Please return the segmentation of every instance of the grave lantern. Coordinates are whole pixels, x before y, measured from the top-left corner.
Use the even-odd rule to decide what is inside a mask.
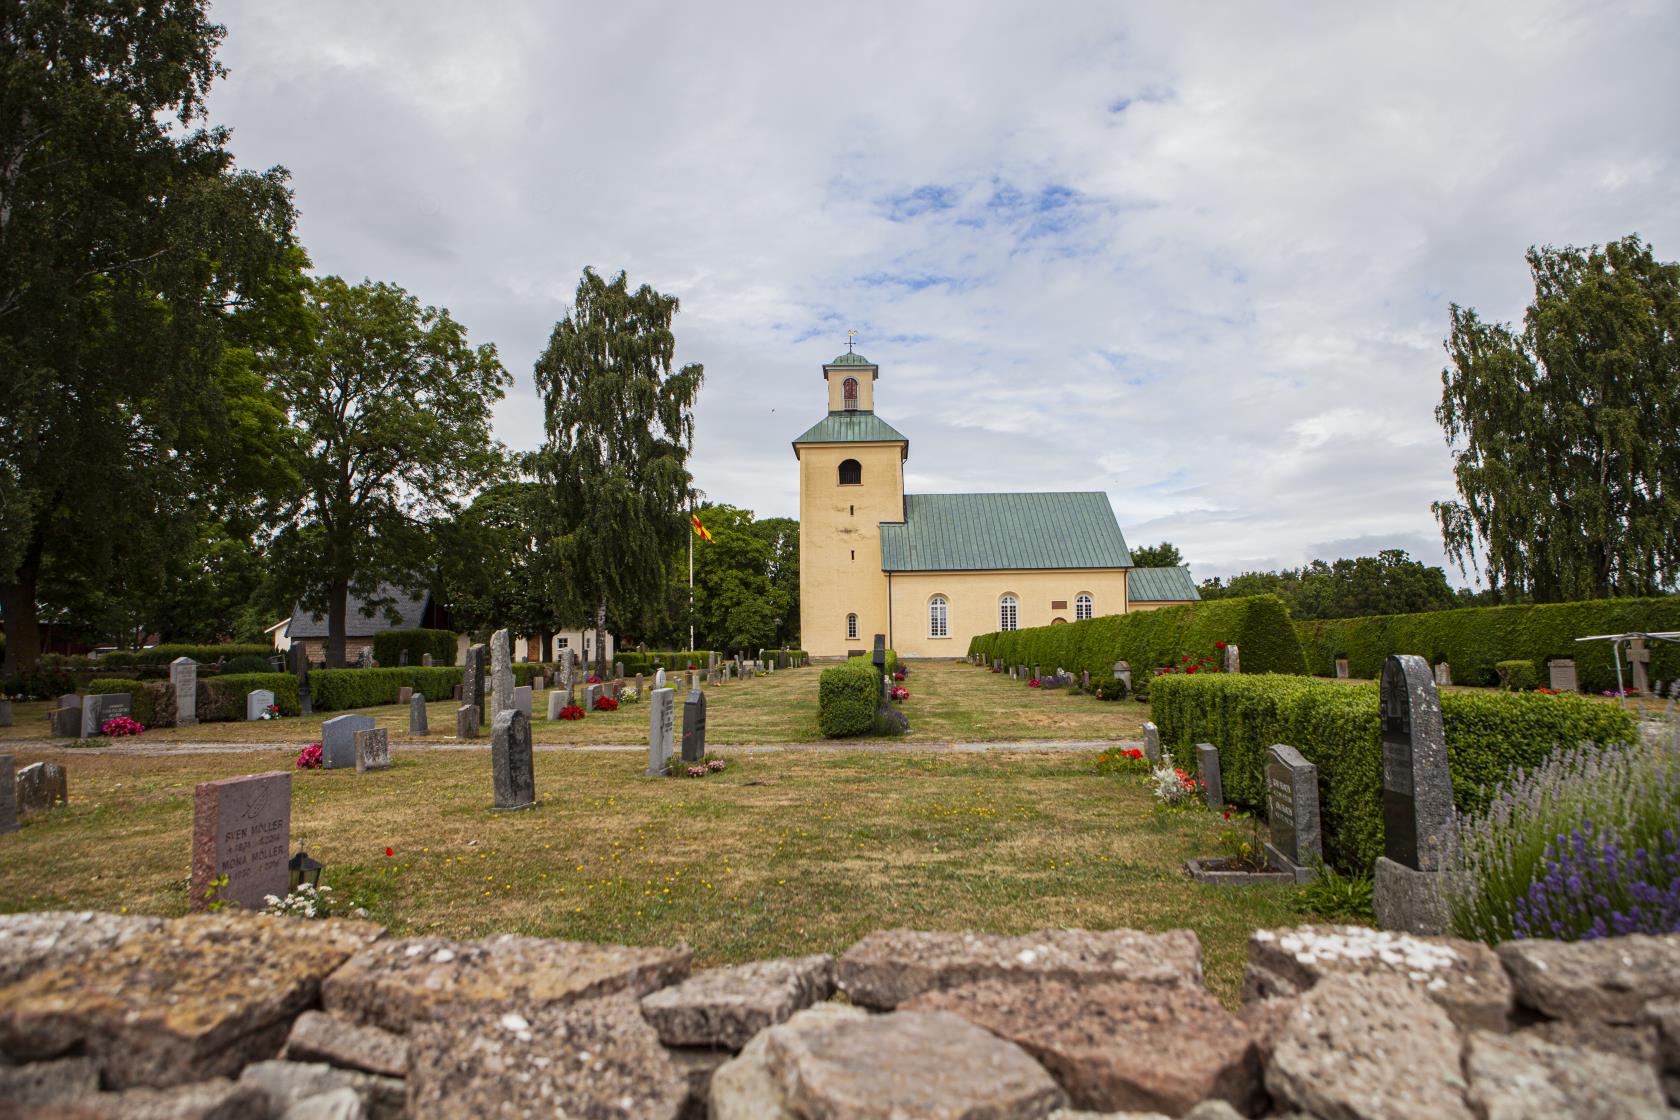
[[[305,850],[301,848],[289,861],[288,866],[290,874],[290,890],[294,891],[306,881],[312,888],[318,889],[321,873],[325,865],[309,856]]]

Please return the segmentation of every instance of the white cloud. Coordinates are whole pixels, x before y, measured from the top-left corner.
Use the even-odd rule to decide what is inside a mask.
[[[699,484],[712,496],[772,514],[797,514],[796,467],[788,444],[824,407],[819,367],[857,326],[862,350],[882,365],[878,410],[911,438],[910,486],[925,490],[1106,488],[1131,541],[1175,540],[1204,575],[1305,560],[1330,547],[1439,549],[1428,502],[1451,494],[1449,459],[1433,419],[1449,301],[1514,319],[1529,295],[1522,253],[1530,244],[1599,242],[1637,230],[1668,260],[1680,255],[1680,215],[1674,206],[1680,81],[1666,54],[1680,29],[1680,10],[1666,3],[1409,5],[1380,12],[1341,5],[853,5],[808,11],[784,5],[276,5],[219,3],[231,75],[211,96],[244,164],[293,169],[306,243],[320,269],[396,281],[495,342],[520,384],[498,411],[497,435],[522,448],[542,438],[529,370],[586,264],[680,296],[679,359],[707,364],[695,458]]]

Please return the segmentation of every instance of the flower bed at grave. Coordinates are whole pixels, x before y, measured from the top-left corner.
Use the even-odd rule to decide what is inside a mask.
[[[100,728],[101,734],[114,738],[118,737],[139,736],[146,730],[138,721],[126,716],[118,716],[104,722]]]
[[[607,696],[601,696],[596,698],[593,706],[595,711],[605,712],[616,711],[619,706],[619,702],[615,698]]]
[[[567,720],[580,720],[585,718],[585,713],[583,708],[579,705],[574,704],[563,707],[558,714],[560,719]]]
[[[312,769],[321,768],[324,763],[322,745],[318,742],[314,742],[302,749],[297,757],[295,764],[296,768],[305,769]]]

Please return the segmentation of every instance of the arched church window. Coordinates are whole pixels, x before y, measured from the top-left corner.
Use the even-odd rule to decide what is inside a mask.
[[[856,459],[846,459],[839,466],[839,484],[844,485],[861,485],[861,465]]]
[[[855,613],[847,615],[847,638],[851,640],[857,640],[859,631],[858,617]]]
[[[1018,627],[1018,606],[1017,599],[1012,595],[1004,595],[1000,600],[999,629],[1003,631],[1015,631]]]
[[[936,594],[929,602],[929,637],[934,638],[948,638],[948,603],[945,597]]]
[[[858,406],[858,382],[856,378],[849,377],[844,380],[842,388],[843,394],[843,405],[846,410],[855,410]]]
[[[1075,615],[1076,621],[1089,619],[1093,617],[1093,599],[1091,595],[1086,593],[1080,593],[1075,600]]]

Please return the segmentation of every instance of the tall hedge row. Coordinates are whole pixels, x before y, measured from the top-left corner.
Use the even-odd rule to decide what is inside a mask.
[[[1599,634],[1680,630],[1680,595],[1656,598],[1599,600],[1558,604],[1504,606],[1296,623],[1296,628],[1312,674],[1333,677],[1337,658],[1347,658],[1352,677],[1376,679],[1387,656],[1398,653],[1417,654],[1433,664],[1449,661],[1453,683],[1484,686],[1498,684],[1497,662],[1512,660],[1531,660],[1542,683],[1547,679],[1546,663],[1555,658],[1574,658],[1582,688],[1596,692],[1616,687],[1616,674],[1609,643],[1576,643],[1576,638]],[[1680,679],[1680,646],[1651,642],[1650,674],[1653,680]]]
[[[410,666],[396,668],[311,670],[308,675],[313,706],[320,711],[338,711],[398,702],[401,687],[407,686],[426,696],[428,701],[451,697],[455,685],[463,681],[463,669],[456,667],[424,667]]]
[[[1381,753],[1378,689],[1375,684],[1349,685],[1281,675],[1220,675],[1159,677],[1151,696],[1152,719],[1159,725],[1162,742],[1182,767],[1195,765],[1194,744],[1207,741],[1218,748],[1224,794],[1232,804],[1265,811],[1265,754],[1272,744],[1289,744],[1317,767],[1326,861],[1343,868],[1368,870],[1383,848]],[[1462,812],[1483,809],[1497,784],[1515,769],[1538,765],[1555,746],[1636,741],[1637,732],[1633,717],[1616,705],[1577,696],[1550,696],[1538,693],[1447,693],[1440,695],[1455,804]]]
[[[252,673],[248,674],[231,674],[199,680],[197,718],[202,722],[225,721],[241,721],[245,719],[247,695],[253,690],[266,689],[274,694],[276,704],[284,716],[298,716],[301,711],[298,683],[294,673]]]
[[[1238,644],[1244,673],[1305,674],[1306,668],[1298,637],[1283,601],[1272,594],[1201,602],[1121,615],[1104,616],[1080,622],[979,635],[972,640],[968,652],[990,659],[1001,658],[1008,664],[1041,665],[1047,672],[1057,666],[1075,674],[1088,669],[1094,678],[1109,679],[1114,661],[1125,660],[1131,664],[1134,692],[1141,697],[1147,694],[1153,669],[1176,664],[1182,656],[1215,656],[1215,643],[1221,640]]]
[[[220,645],[164,644],[141,650],[113,650],[97,656],[97,664],[102,667],[113,668],[143,665],[166,665],[180,657],[185,656],[204,664],[242,656],[268,657],[277,652],[269,645],[250,643],[233,643]]]
[[[401,654],[405,649],[408,653],[408,665],[421,667],[424,654],[432,654],[435,666],[454,666],[457,647],[457,635],[447,630],[415,628],[383,631],[375,634],[373,640],[374,657],[382,667],[401,667]]]
[[[838,738],[864,735],[876,730],[878,709],[881,695],[881,680],[870,656],[850,658],[846,662],[823,669],[819,679],[819,727],[826,738]],[[885,671],[890,674],[896,669],[896,652],[888,650]]]

